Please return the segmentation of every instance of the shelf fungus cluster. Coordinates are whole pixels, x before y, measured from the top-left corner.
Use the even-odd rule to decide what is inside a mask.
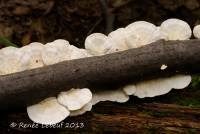
[[[51,65],[59,62],[87,57],[104,55],[133,48],[138,48],[161,39],[168,40],[186,40],[190,39],[192,32],[190,26],[184,21],[177,19],[168,19],[159,26],[143,21],[136,21],[124,28],[120,28],[112,32],[107,36],[100,33],[94,33],[88,36],[85,41],[85,49],[81,49],[69,44],[69,42],[65,40],[59,39],[44,45],[40,43],[35,42],[21,48],[7,47],[0,50],[0,75],[4,75],[40,67]],[[142,98],[159,96],[167,93],[172,89],[182,89],[188,86],[191,81],[191,75],[176,75],[166,78],[159,78],[133,83],[117,89],[99,91],[93,92],[86,87],[81,89],[72,89],[62,92],[55,97],[55,96],[50,97],[37,104],[27,107],[28,116],[34,122],[42,124],[54,124],[60,122],[69,116],[76,116],[91,110],[92,106],[102,101],[110,101],[123,103],[129,100],[129,96],[132,95]],[[200,39],[200,26],[196,26],[193,31],[195,37]],[[162,71],[168,69],[168,65],[164,63],[159,66]]]

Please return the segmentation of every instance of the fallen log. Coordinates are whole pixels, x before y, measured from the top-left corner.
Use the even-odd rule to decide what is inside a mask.
[[[173,134],[182,133],[200,133],[200,121],[199,123],[200,115],[200,108],[194,108],[172,104],[152,103],[142,103],[137,105],[133,104],[128,106],[125,104],[122,105],[114,103],[104,103],[99,104],[94,107],[92,111],[80,116],[76,117],[71,117],[58,124],[56,128],[52,129],[45,129],[40,125],[34,128],[30,127],[25,124],[33,124],[28,118],[26,113],[20,112],[2,114],[1,116],[0,126],[2,126],[2,131],[6,133],[6,131],[8,128],[10,133],[31,133],[36,131],[41,132],[42,131],[46,133],[67,133],[74,134],[81,133],[79,134],[90,133],[120,133],[164,133],[175,133]],[[12,122],[16,124],[16,127],[11,126]],[[83,123],[83,127],[81,127],[80,123]],[[63,124],[62,126],[59,124]]]
[[[106,85],[110,83],[119,83],[128,82],[136,80],[141,80],[147,78],[152,78],[152,76],[158,76],[171,75],[179,73],[198,73],[200,70],[200,40],[174,41],[165,41],[161,40],[140,48],[134,49],[102,56],[96,57],[92,57],[63,62],[53,65],[40,68],[7,75],[0,77],[0,101],[1,109],[5,109],[18,107],[22,107],[36,103],[47,97],[52,96],[56,96],[61,90],[73,88],[80,87],[88,87]],[[161,71],[161,67],[163,64],[167,65],[167,69]]]

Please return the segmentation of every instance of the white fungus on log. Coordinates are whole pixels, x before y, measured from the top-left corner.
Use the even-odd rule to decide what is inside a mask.
[[[22,71],[27,70],[27,62],[29,62],[30,58],[27,57],[26,62],[24,62],[24,58],[22,61],[21,57],[22,56],[18,54],[19,50],[19,49],[12,47],[7,47],[0,50],[0,75],[4,75],[18,72]]]
[[[142,46],[145,45],[149,44],[158,40],[161,39],[161,35],[160,32],[155,25],[145,21],[137,21],[135,22],[134,22],[130,24],[125,28],[126,30],[126,35],[125,33],[126,38],[126,42],[129,47],[132,48],[137,48]]]
[[[43,52],[44,46],[44,45],[40,43],[36,42],[32,43],[21,48],[18,52],[19,56],[21,53],[21,61],[22,61],[27,64],[27,70],[29,69],[40,68],[38,67],[43,67],[44,65],[41,54],[42,50]],[[27,59],[29,59],[28,61],[27,63]]]
[[[88,103],[82,107],[82,108],[78,110],[70,111],[70,116],[76,116],[81,115],[88,111],[91,111],[92,107],[92,103],[90,102]]]
[[[2,48],[0,51],[0,55],[1,55],[5,56],[10,55],[14,53],[18,50],[18,48],[10,46],[8,47]],[[3,57],[2,56],[2,58],[3,58]]]
[[[88,57],[92,56],[91,55],[89,52],[84,49],[80,49],[72,45],[70,46],[69,47],[70,53],[69,58],[70,60],[83,58]]]
[[[12,56],[10,56],[3,59],[0,59],[0,75],[4,75],[18,72],[23,71],[24,71],[24,67],[22,63],[19,61],[18,57]]]
[[[104,44],[108,37],[105,35],[101,33],[94,33],[90,35],[86,38],[85,43],[85,49],[93,55],[95,55],[96,56],[105,54],[106,50]]]
[[[92,98],[92,94],[90,90],[88,88],[85,88],[81,89],[72,89],[68,91],[64,92],[62,92],[59,94],[57,99],[59,103],[65,106],[71,111],[78,110],[80,109],[85,105],[90,102]]]
[[[137,83],[136,84],[136,90],[134,94],[132,94],[140,98],[150,97],[154,97],[160,95],[166,94],[167,93],[172,89],[182,89],[186,87],[190,84],[191,80],[191,76],[189,75],[178,75],[174,76],[166,78],[161,78],[150,80],[144,81]]]
[[[182,20],[173,18],[172,19],[168,19],[163,22],[162,23],[160,27],[160,29],[163,35],[164,35],[164,39],[167,40],[186,40],[190,38],[192,34],[191,28],[190,27],[188,23]]]
[[[44,45],[40,43],[36,42],[30,44],[21,48],[7,47],[0,50],[0,75],[4,75],[49,65],[68,60],[78,59],[87,57],[104,55],[133,48],[138,48],[161,39],[170,40],[186,40],[190,38],[192,33],[189,25],[184,21],[177,19],[168,19],[161,24],[161,26],[156,26],[148,22],[142,21],[137,21],[132,23],[124,28],[120,28],[112,32],[107,36],[100,33],[94,33],[88,36],[85,41],[85,49],[81,49],[69,44],[69,42],[63,39],[59,39]],[[129,95],[133,95],[139,97],[139,98],[152,97],[168,93],[172,89],[182,89],[188,86],[191,81],[191,75],[176,75],[166,78],[160,78],[137,82],[135,83],[131,83],[119,89],[106,90],[91,92],[89,88],[77,89],[72,89],[68,91],[60,93],[57,98],[53,97],[48,98],[37,104],[27,107],[28,116],[34,122],[42,124],[54,124],[59,122],[70,116],[77,116],[91,110],[92,106],[102,101],[110,101],[122,103],[129,101]],[[200,27],[198,24],[193,30],[194,35],[196,38],[200,38]],[[165,70],[168,66],[164,64],[160,66],[160,70]]]
[[[93,93],[92,101],[91,101],[93,105],[97,104],[97,103],[105,101],[109,101],[123,103],[128,101],[129,100],[129,96],[124,93],[122,89],[118,89],[116,90],[112,90],[98,91]]]
[[[200,39],[200,25],[196,25],[193,29],[193,34],[195,38]]]
[[[30,119],[35,122],[41,124],[55,124],[61,122],[63,120],[67,117],[68,117],[70,113],[69,110],[65,107],[59,104],[56,98],[54,97],[50,97],[37,104],[30,106],[27,107],[27,112]]]
[[[104,45],[106,49],[106,50],[105,54],[114,53],[114,52],[123,51],[128,49],[128,47],[126,43],[125,36],[126,33],[124,28],[120,28],[112,32],[108,35],[108,39],[105,41]]]
[[[135,84],[131,84],[129,85],[125,85],[127,86],[123,87],[123,91],[124,91],[126,95],[132,95],[136,92],[136,88]]]
[[[49,65],[57,63],[65,60],[69,60],[70,56],[69,53],[70,49],[69,51],[69,45],[67,41],[65,42],[61,40],[56,40],[56,41],[49,43],[45,44],[44,50],[42,52],[42,58],[45,65]]]

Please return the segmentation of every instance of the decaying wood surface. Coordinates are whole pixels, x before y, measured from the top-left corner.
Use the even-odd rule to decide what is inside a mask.
[[[4,109],[25,106],[38,102],[47,97],[51,96],[55,96],[61,91],[72,88],[81,87],[88,87],[105,85],[111,83],[118,83],[122,84],[126,82],[148,78],[154,76],[161,76],[180,73],[198,73],[200,70],[200,40],[174,41],[164,41],[162,40],[140,48],[139,48],[97,57],[92,57],[69,61],[62,62],[57,64],[41,68],[36,69],[3,76],[0,77],[0,109]],[[167,69],[163,70],[160,69],[163,64],[168,65]]]
[[[58,125],[56,129],[44,129],[40,124],[37,128],[33,129],[29,127],[25,128],[19,126],[20,122],[23,122],[23,124],[31,124],[32,122],[30,121],[25,113],[17,112],[19,113],[10,113],[5,115],[3,114],[1,115],[2,120],[0,121],[0,125],[3,126],[5,131],[9,130],[10,133],[37,132],[44,131],[50,133],[84,133],[82,134],[91,133],[96,133],[100,134],[109,133],[160,133],[164,134],[169,133],[196,133],[196,134],[200,133],[200,108],[193,108],[171,104],[147,103],[127,105],[124,105],[112,103],[102,103],[95,106],[92,111],[80,116],[76,117],[70,117],[63,121],[63,126],[62,127]],[[18,125],[15,127],[10,127],[10,123],[14,122]],[[81,127],[81,123],[83,123],[85,127]],[[9,121],[5,124],[5,119]],[[69,125],[66,124],[69,123]]]

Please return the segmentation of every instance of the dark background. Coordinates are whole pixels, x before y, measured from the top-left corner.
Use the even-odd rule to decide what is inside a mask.
[[[105,20],[105,16],[101,14],[105,12],[101,7],[100,0],[0,0],[0,35],[7,38],[19,46],[26,45],[31,42],[36,41],[45,43],[51,41],[55,39],[62,38],[70,41],[70,43],[80,47],[82,47],[84,43],[84,39],[90,34],[94,32],[100,32],[104,34],[106,25]],[[108,0],[108,9],[112,11],[115,18],[113,24],[113,30],[127,25],[134,21],[143,20],[151,22],[159,26],[163,20],[174,17],[187,21],[191,27],[199,23],[200,13],[200,0]]]

